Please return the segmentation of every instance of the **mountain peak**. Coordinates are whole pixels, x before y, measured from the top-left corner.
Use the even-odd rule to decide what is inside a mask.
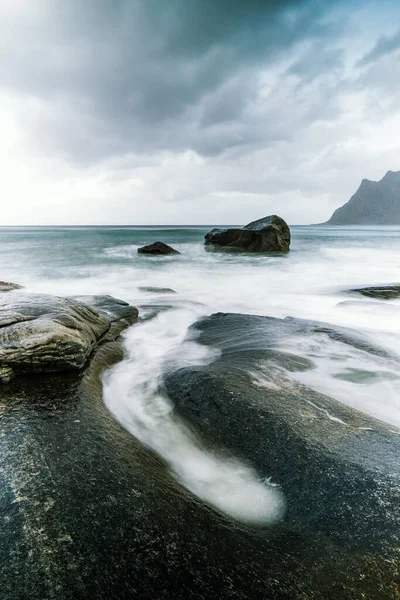
[[[395,225],[400,224],[400,171],[395,171],[389,170],[380,181],[376,182],[367,179],[363,179],[359,188],[346,204],[336,210],[330,219],[326,224],[339,225]]]
[[[388,179],[393,180],[399,180],[400,182],[400,171],[395,171],[389,170],[384,176],[381,181],[388,180]]]

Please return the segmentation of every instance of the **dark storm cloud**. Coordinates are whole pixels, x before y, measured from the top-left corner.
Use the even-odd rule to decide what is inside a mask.
[[[119,153],[193,149],[205,155],[217,154],[229,148],[269,142],[280,135],[274,125],[261,133],[251,114],[250,107],[255,96],[260,70],[270,66],[302,40],[320,40],[332,32],[320,19],[326,3],[312,0],[172,0],[168,2],[159,0],[96,1],[55,3],[43,0],[29,21],[16,18],[11,36],[1,45],[2,88],[27,98],[44,101],[43,107],[23,114],[25,124],[35,133],[38,147],[47,151],[62,152],[85,164]],[[338,57],[334,52],[323,62],[317,60],[312,66],[298,62],[293,71],[300,75],[306,70],[311,77],[322,69],[330,67]]]

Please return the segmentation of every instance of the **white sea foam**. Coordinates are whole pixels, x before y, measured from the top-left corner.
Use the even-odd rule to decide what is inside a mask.
[[[133,231],[114,241],[109,233],[64,234],[60,240],[55,233],[50,241],[46,232],[40,237],[22,232],[19,243],[11,235],[9,241],[0,238],[0,278],[27,285],[26,291],[59,294],[111,294],[134,304],[175,304],[175,308],[129,330],[125,339],[127,358],[108,374],[105,384],[106,402],[111,411],[133,434],[164,457],[179,480],[196,494],[220,509],[245,520],[272,520],[279,515],[280,495],[275,497],[269,486],[263,486],[246,466],[237,465],[204,449],[174,413],[169,401],[158,389],[162,370],[175,359],[177,366],[211,359],[197,344],[186,345],[184,353],[178,351],[189,325],[202,315],[219,311],[243,312],[279,317],[296,316],[354,328],[395,355],[400,356],[400,300],[371,303],[367,298],[346,296],[341,291],[354,287],[398,281],[400,270],[400,229],[374,229],[295,228],[291,254],[284,257],[276,257],[215,254],[205,252],[200,237],[181,240],[176,232],[169,238],[164,231],[162,239],[183,253],[170,259],[138,257],[137,247],[160,237],[159,233],[138,234]],[[392,424],[400,427],[400,388],[396,361],[370,355],[325,337],[320,339],[287,341],[286,350],[309,357],[315,364],[315,369],[292,375],[295,379]],[[176,297],[162,298],[138,289],[141,285],[176,289]],[[261,386],[267,386],[269,381],[255,373],[254,380]],[[375,374],[371,377],[351,377],[359,371]]]
[[[160,390],[162,374],[174,365],[197,364],[206,364],[214,358],[216,352],[192,342],[182,343],[188,326],[200,313],[191,314],[186,310],[175,310],[171,313],[162,313],[155,318],[131,329],[125,336],[126,358],[107,373],[104,379],[104,396],[106,405],[120,423],[144,444],[157,452],[167,460],[174,474],[180,482],[200,498],[236,519],[257,523],[272,523],[278,521],[284,514],[284,499],[280,490],[259,480],[250,468],[232,459],[225,458],[217,452],[205,449],[194,435],[176,415],[169,400]]]
[[[287,351],[296,352],[308,358],[314,362],[315,367],[311,370],[290,374],[291,378],[297,381],[334,398],[341,402],[379,419],[400,427],[400,387],[399,360],[373,354],[336,340],[327,340],[325,335],[321,334],[315,338],[296,338],[286,341],[282,347]],[[398,343],[391,334],[376,336],[381,341],[387,341],[386,348],[398,349]],[[371,337],[371,342],[376,342],[376,338]]]

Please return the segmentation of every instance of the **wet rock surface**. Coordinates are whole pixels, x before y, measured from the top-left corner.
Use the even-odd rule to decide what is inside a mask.
[[[137,320],[138,312],[136,308],[110,296],[82,296],[75,298],[66,298],[41,294],[12,293],[0,297],[0,382],[9,382],[16,373],[78,370],[82,368],[98,344],[116,339],[122,330]]]
[[[0,390],[0,542],[0,575],[2,600],[74,600],[193,599],[211,598],[228,599],[272,598],[278,600],[392,599],[397,598],[397,582],[390,580],[391,564],[383,564],[373,552],[356,553],[338,545],[318,532],[297,532],[283,523],[275,527],[253,528],[238,524],[210,509],[185,491],[169,473],[164,463],[119,426],[103,405],[100,378],[102,371],[123,356],[119,344],[111,343],[99,348],[86,373],[58,373],[21,377]],[[320,508],[315,500],[314,513]]]
[[[291,236],[289,227],[285,221],[280,217],[276,215],[272,215],[252,222],[242,228],[214,229],[209,232],[205,237],[205,246],[207,250],[224,251],[249,252],[261,253],[282,252],[288,252],[290,248],[290,244]]]
[[[162,242],[158,241],[156,242],[138,249],[138,253],[144,255],[161,255],[159,256],[168,255],[176,255],[181,253],[170,246]]]
[[[361,288],[356,288],[348,291],[352,293],[357,293],[367,297],[372,298],[384,300],[400,298],[400,285],[384,285],[380,286],[372,286]]]
[[[15,283],[0,281],[0,293],[3,292],[7,292],[23,288],[23,286]]]
[[[281,349],[285,339],[301,336],[324,336],[378,357],[383,351],[351,331],[299,319],[281,319],[231,314],[216,314],[197,323],[191,330],[200,343],[221,349],[221,357],[209,365],[179,369],[165,376],[165,387],[179,414],[186,418],[209,443],[213,442],[245,460],[256,469],[261,477],[272,478],[273,482],[281,486],[287,501],[287,513],[283,524],[295,537],[299,534],[307,546],[315,547],[315,536],[319,541],[320,561],[336,563],[347,553],[349,562],[341,564],[341,598],[362,597],[361,588],[366,598],[396,598],[400,552],[400,441],[399,430],[298,383],[291,378],[291,373],[313,369],[310,359]],[[360,568],[359,596],[352,587],[352,572]],[[337,585],[333,572],[330,576],[332,586]],[[312,594],[320,594],[320,588],[315,586]],[[306,550],[300,560],[306,560]]]
[[[138,288],[141,292],[142,291],[150,293],[167,294],[176,294],[177,292],[171,288],[167,288],[150,286],[141,286]]]

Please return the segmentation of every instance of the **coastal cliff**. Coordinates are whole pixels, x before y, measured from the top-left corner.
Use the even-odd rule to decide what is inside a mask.
[[[333,225],[396,225],[400,224],[400,172],[388,171],[384,177],[378,182],[363,179],[360,186],[356,192],[346,204],[336,210],[326,224]]]

